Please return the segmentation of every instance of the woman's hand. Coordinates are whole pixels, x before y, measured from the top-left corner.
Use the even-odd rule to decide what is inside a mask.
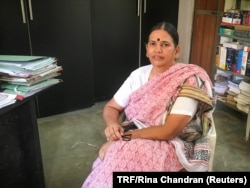
[[[123,134],[123,129],[121,125],[117,123],[117,124],[108,125],[105,129],[105,131],[104,132],[107,139],[108,140],[117,141],[115,140],[119,140],[123,137],[120,136]]]
[[[105,160],[104,159],[107,153],[109,148],[113,141],[107,141],[107,142],[103,144],[99,151],[99,156],[101,160]]]

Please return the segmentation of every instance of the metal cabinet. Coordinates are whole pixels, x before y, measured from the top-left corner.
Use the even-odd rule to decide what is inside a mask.
[[[0,23],[1,27],[0,36],[1,45],[0,50],[2,54],[35,55],[41,55],[57,57],[59,63],[63,68],[62,74],[59,78],[63,80],[62,84],[48,91],[43,93],[37,97],[37,112],[39,117],[47,116],[79,109],[94,105],[93,82],[92,40],[91,34],[90,0],[73,0],[69,1],[65,0],[38,1],[30,0],[9,0],[1,2],[0,11]]]
[[[152,26],[161,21],[165,21],[173,23],[177,28],[179,2],[178,0],[169,2],[164,0],[126,0],[128,1],[120,0],[91,0],[91,19],[93,43],[94,81],[94,91],[95,99],[98,100],[108,99],[112,97],[115,92],[133,69],[149,63],[146,57],[145,46],[145,42],[147,41],[148,33]]]

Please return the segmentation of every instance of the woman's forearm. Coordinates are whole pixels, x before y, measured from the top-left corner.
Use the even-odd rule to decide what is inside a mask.
[[[120,112],[116,109],[110,106],[106,105],[104,108],[103,113],[103,118],[107,126],[114,124],[117,124],[118,122]]]
[[[152,126],[146,128],[140,129],[134,130],[136,131],[130,131],[124,134],[131,134],[131,139],[135,139],[139,138],[143,139],[160,140],[170,140],[172,139],[182,132],[184,128],[188,123],[190,120],[190,116],[184,115],[170,114],[172,115],[169,115],[164,125]]]

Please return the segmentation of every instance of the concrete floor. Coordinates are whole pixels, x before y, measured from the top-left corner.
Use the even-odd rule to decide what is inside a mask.
[[[105,140],[103,133],[104,127],[102,116],[102,110],[105,102],[98,102],[93,107],[67,113],[38,119],[39,130],[44,170],[46,184],[46,188],[80,188],[84,180],[90,171],[92,163],[95,159],[97,157],[99,148]],[[217,135],[217,139],[213,167],[214,171],[233,171],[250,172],[250,141],[245,141],[246,119],[248,119],[246,115],[231,109],[218,102],[217,107],[214,113],[214,119]]]

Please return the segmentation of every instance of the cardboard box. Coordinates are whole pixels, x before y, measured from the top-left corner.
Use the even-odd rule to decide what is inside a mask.
[[[241,24],[242,18],[242,14],[239,12],[224,12],[223,14],[222,21],[223,23],[236,24]]]

